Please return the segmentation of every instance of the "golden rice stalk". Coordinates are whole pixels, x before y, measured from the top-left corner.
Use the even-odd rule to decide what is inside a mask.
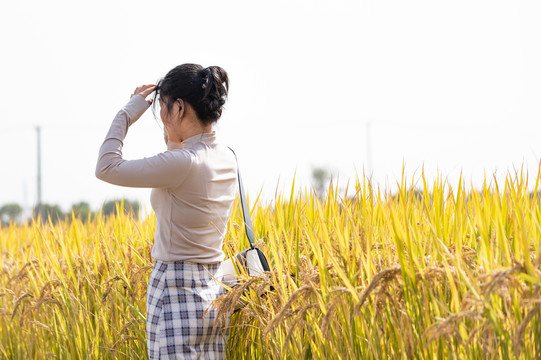
[[[400,266],[395,266],[395,267],[383,270],[379,272],[375,275],[370,283],[361,293],[359,302],[354,306],[353,314],[356,316],[360,315],[361,309],[364,303],[372,291],[378,287],[378,286],[382,286],[393,280],[400,273],[401,269]]]
[[[538,303],[529,311],[520,324],[516,330],[516,331],[513,343],[514,349],[515,347],[514,353],[516,357],[519,357],[520,352],[523,350],[524,336],[525,331],[528,324],[533,319],[535,315],[541,315],[541,303]]]

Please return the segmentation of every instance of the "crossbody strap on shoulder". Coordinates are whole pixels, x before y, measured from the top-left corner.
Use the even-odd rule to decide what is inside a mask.
[[[245,232],[247,237],[250,244],[250,248],[253,249],[255,248],[255,238],[248,205],[247,203],[246,196],[241,177],[237,157],[234,151],[229,147],[235,157],[237,164],[237,173],[239,188],[239,192],[244,221],[245,227]]]

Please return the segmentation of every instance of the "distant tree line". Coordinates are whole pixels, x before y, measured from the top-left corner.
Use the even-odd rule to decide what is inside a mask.
[[[84,222],[91,220],[96,216],[96,212],[92,211],[88,202],[81,201],[72,205],[71,210],[67,212],[63,212],[59,205],[43,203],[34,207],[32,213],[32,218],[35,219],[39,217],[43,220],[48,221],[49,217],[54,224],[60,220],[71,219],[72,214]],[[107,200],[98,212],[105,216],[116,214],[123,201],[123,212],[130,213],[135,216],[139,215],[140,206],[139,202],[126,199]],[[0,207],[0,222],[1,226],[6,226],[12,223],[22,223],[28,219],[22,219],[23,208],[18,203],[9,203]]]
[[[2,225],[7,224],[9,224],[9,222],[15,222],[20,223],[21,221],[21,217],[23,209],[19,204],[15,203],[10,203],[4,205],[0,207],[0,220]]]

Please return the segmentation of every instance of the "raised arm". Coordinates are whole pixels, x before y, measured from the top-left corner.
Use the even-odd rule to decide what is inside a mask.
[[[192,164],[192,159],[190,153],[183,151],[167,151],[148,158],[133,160],[124,160],[122,152],[123,142],[129,126],[135,122],[150,106],[151,102],[144,99],[154,89],[149,87],[136,95],[132,95],[130,100],[117,114],[113,121],[100,150],[95,172],[97,178],[116,185],[132,187],[144,187],[153,188],[178,186],[185,178]]]

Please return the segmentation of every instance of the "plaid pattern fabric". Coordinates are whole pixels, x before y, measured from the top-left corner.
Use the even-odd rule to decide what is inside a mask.
[[[184,261],[166,262],[156,260],[149,281],[147,293],[147,321],[146,328],[149,359],[225,359],[225,354],[227,339],[227,325],[223,328],[219,326],[214,327],[217,313],[216,309],[211,309],[205,313],[213,301],[223,293],[224,289],[215,279],[221,280],[222,276],[221,264],[198,264]]]

